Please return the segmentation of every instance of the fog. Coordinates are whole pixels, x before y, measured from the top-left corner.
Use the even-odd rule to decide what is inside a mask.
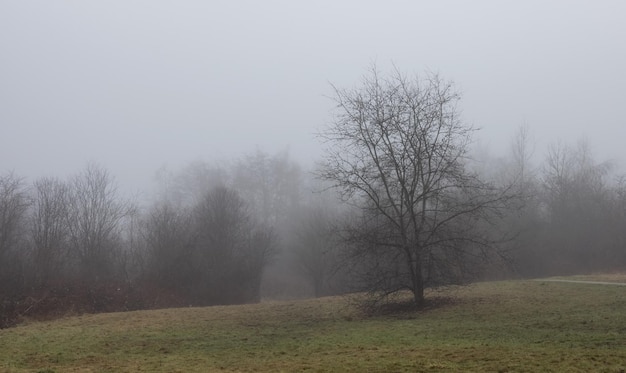
[[[626,81],[625,4],[617,1],[592,2],[408,1],[229,2],[207,1],[5,1],[0,2],[0,328],[13,326],[24,317],[46,317],[73,312],[110,312],[157,308],[249,303],[365,292],[371,305],[384,303],[400,292],[410,292],[412,306],[420,307],[429,302],[427,289],[496,279],[529,278],[624,271],[626,233],[626,127],[622,115]]]
[[[538,152],[560,139],[569,142],[586,136],[599,159],[626,159],[622,142],[626,135],[622,114],[626,76],[625,26],[623,21],[626,5],[620,1],[482,2],[346,1],[291,2],[121,1],[93,2],[7,0],[0,3],[0,173],[12,170],[26,178],[71,175],[93,160],[110,170],[125,191],[149,191],[156,171],[163,166],[178,167],[196,159],[213,160],[230,159],[259,148],[272,153],[288,149],[292,158],[306,167],[321,156],[321,147],[314,134],[331,120],[333,84],[343,88],[355,85],[373,62],[385,72],[394,66],[405,73],[437,72],[456,83],[463,96],[461,107],[464,121],[482,129],[476,139],[493,154],[504,153],[517,127],[526,122],[533,132]]]

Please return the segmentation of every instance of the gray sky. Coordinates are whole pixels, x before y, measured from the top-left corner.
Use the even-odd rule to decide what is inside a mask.
[[[462,107],[464,120],[482,129],[477,137],[495,153],[504,151],[517,127],[526,121],[536,136],[538,152],[559,138],[572,142],[586,135],[599,158],[615,158],[626,164],[626,121],[622,112],[626,106],[626,2],[620,1],[160,1],[59,1],[0,0],[0,173],[10,170],[29,178],[52,175],[63,177],[81,170],[89,160],[107,167],[124,188],[144,188],[161,165],[178,166],[197,159],[229,159],[254,150],[256,146],[271,153],[289,147],[292,156],[304,165],[321,156],[321,147],[312,134],[331,120],[332,101],[325,97],[332,94],[329,82],[341,87],[355,85],[373,60],[384,71],[393,63],[406,73],[433,71],[455,82],[463,94]]]

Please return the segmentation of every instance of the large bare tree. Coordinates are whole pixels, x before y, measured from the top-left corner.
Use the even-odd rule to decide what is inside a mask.
[[[321,177],[332,182],[342,193],[344,199],[360,207],[363,214],[344,233],[351,245],[350,257],[358,260],[362,283],[372,294],[387,295],[410,289],[417,305],[424,301],[424,290],[426,286],[464,281],[475,268],[477,258],[484,258],[495,246],[490,233],[490,221],[505,199],[502,191],[485,183],[466,170],[467,152],[474,129],[461,122],[457,108],[459,97],[452,84],[433,74],[426,74],[424,80],[417,77],[410,79],[397,71],[388,77],[381,77],[375,66],[356,89],[335,89],[336,113],[333,123],[320,134],[327,147]]]

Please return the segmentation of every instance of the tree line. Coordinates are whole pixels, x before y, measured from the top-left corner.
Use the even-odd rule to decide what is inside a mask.
[[[50,177],[40,178],[30,184],[12,172],[0,176],[0,289],[2,325],[10,325],[17,316],[42,316],[75,312],[96,312],[193,305],[197,306],[258,302],[263,292],[274,297],[317,296],[331,293],[326,277],[333,271],[327,259],[331,256],[332,226],[338,209],[330,199],[306,186],[301,170],[284,151],[273,155],[258,150],[236,161],[223,164],[195,162],[179,170],[158,170],[158,190],[150,204],[141,206],[119,193],[114,177],[103,167],[92,163],[67,180]]]

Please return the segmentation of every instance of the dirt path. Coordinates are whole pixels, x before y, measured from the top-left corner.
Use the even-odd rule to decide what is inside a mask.
[[[558,279],[537,279],[533,281],[550,282],[556,282],[573,283],[586,284],[603,285],[607,285],[626,286],[626,283],[613,282],[597,281],[574,280]]]

